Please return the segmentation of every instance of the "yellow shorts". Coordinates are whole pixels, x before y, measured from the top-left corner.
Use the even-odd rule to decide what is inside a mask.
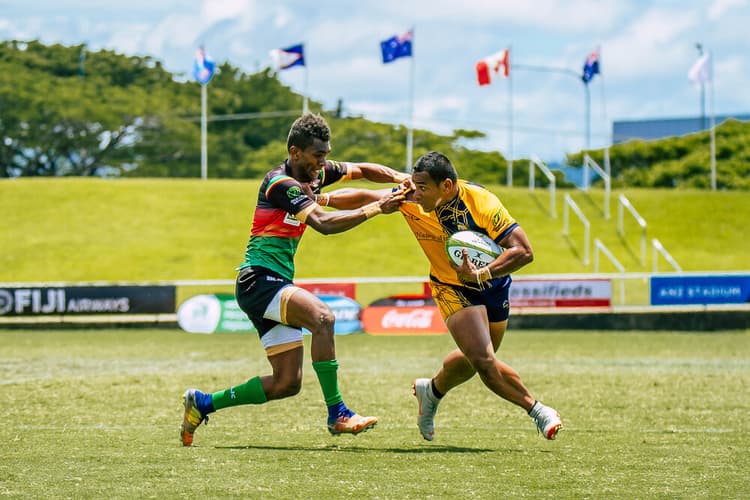
[[[510,310],[509,297],[510,277],[500,284],[484,290],[478,290],[470,288],[444,284],[431,279],[429,284],[432,292],[432,296],[445,322],[453,314],[467,307],[482,305],[486,307],[489,322],[500,322],[508,319]]]

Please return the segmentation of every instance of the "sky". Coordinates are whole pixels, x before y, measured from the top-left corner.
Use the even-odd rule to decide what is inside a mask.
[[[706,114],[745,114],[750,112],[750,0],[611,0],[541,0],[524,2],[509,0],[364,0],[360,1],[304,0],[130,0],[123,2],[44,0],[0,0],[0,38],[70,45],[85,43],[90,50],[107,49],[128,55],[152,56],[183,80],[190,78],[195,51],[202,44],[217,63],[227,62],[249,74],[271,65],[270,50],[304,43],[306,65],[278,72],[282,83],[333,110],[340,98],[345,113],[380,122],[404,124],[446,135],[458,129],[481,130],[487,137],[466,142],[467,146],[518,158],[535,155],[547,162],[563,161],[566,153],[611,145],[612,121],[701,116],[701,88],[687,79],[688,70],[699,58],[698,42],[713,59],[713,81],[704,88]],[[481,59],[506,48],[511,50],[511,81],[499,78],[486,86],[478,86],[475,65]],[[380,41],[414,29],[413,59],[403,57],[387,65],[381,62]],[[601,72],[586,87],[579,78],[587,55],[599,47]],[[331,158],[335,158],[336,133],[333,129]]]

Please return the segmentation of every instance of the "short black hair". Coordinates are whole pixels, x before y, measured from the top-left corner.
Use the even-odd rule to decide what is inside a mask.
[[[313,142],[315,138],[326,142],[330,140],[331,132],[329,126],[324,118],[318,114],[306,113],[294,121],[289,132],[287,142],[287,151],[293,146],[295,146],[302,150],[307,149]]]
[[[435,151],[431,151],[418,158],[413,167],[413,172],[426,172],[435,183],[438,184],[446,179],[450,179],[455,183],[457,179],[457,173],[455,168],[448,158],[442,153]]]

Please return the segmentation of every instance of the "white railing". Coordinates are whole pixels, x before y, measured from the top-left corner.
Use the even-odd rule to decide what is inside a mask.
[[[610,261],[620,273],[624,275],[625,269],[623,265],[619,262],[605,245],[597,237],[594,241],[594,272],[599,273],[599,252],[603,253]],[[624,277],[619,278],[620,290],[620,304],[624,306],[625,300],[625,282]]]
[[[556,181],[554,176],[547,166],[536,156],[534,154],[529,161],[529,191],[533,193],[535,185],[535,167],[539,169],[545,175],[549,182],[550,200],[550,214],[552,218],[556,218],[555,196],[556,186]]]
[[[625,195],[620,194],[618,198],[618,224],[617,228],[618,234],[624,238],[625,237],[624,222],[624,209],[627,209],[641,229],[641,240],[640,244],[641,250],[641,265],[646,266],[646,232],[647,226],[646,222],[635,209]]]
[[[582,190],[588,192],[590,185],[590,170],[594,170],[603,180],[605,185],[604,207],[604,218],[608,220],[610,216],[611,176],[609,170],[609,160],[608,149],[605,149],[605,165],[606,171],[601,168],[588,154],[584,154],[583,169],[583,185]]]
[[[588,220],[568,193],[564,198],[563,221],[563,236],[569,236],[569,211],[571,208],[578,217],[584,228],[583,260],[582,261],[584,265],[589,265],[590,231],[590,224]]]
[[[658,257],[660,253],[674,269],[678,272],[682,272],[682,269],[676,261],[663,246],[657,238],[652,239],[653,255],[653,272],[658,272]]]

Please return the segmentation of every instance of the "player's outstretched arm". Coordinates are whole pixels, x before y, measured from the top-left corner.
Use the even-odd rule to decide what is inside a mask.
[[[363,178],[370,181],[380,183],[390,183],[399,184],[410,178],[409,174],[399,172],[389,167],[375,163],[363,162],[361,163],[348,163],[351,170],[351,178],[355,180]]]
[[[319,205],[332,207],[341,210],[351,210],[363,207],[365,205],[378,201],[393,190],[387,189],[374,190],[353,188],[342,188],[326,193],[315,195],[315,200]]]
[[[304,211],[297,214],[297,218],[317,231],[323,234],[333,234],[346,231],[381,213],[392,213],[398,210],[399,205],[405,200],[404,190],[400,189],[394,191],[389,190],[378,199],[359,208],[348,210],[326,211],[318,203],[311,205],[310,212]]]

